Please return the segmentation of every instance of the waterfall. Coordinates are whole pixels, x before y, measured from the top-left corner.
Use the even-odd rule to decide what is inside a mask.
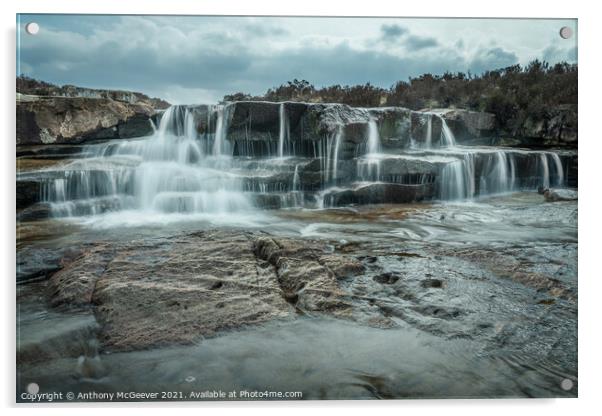
[[[295,191],[299,191],[300,187],[300,179],[298,171],[299,164],[296,164],[293,176],[292,190]]]
[[[340,125],[335,136],[334,144],[333,161],[333,172],[332,176],[335,181],[337,180],[338,176],[338,169],[339,151],[342,138],[343,134],[343,129]]]
[[[426,112],[426,127],[424,137],[424,143],[422,147],[425,149],[433,149],[432,129],[433,131],[433,116],[435,116],[440,120],[441,124],[441,131],[438,144],[436,145],[439,147],[456,147],[456,142],[455,137],[453,133],[447,124],[446,120],[439,114],[436,113]]]
[[[370,155],[377,154],[379,153],[381,148],[379,135],[377,123],[373,117],[370,117],[368,124],[368,136],[367,140],[366,153]]]
[[[197,135],[192,110],[183,106],[172,106],[163,113],[157,133],[148,138],[110,142],[100,145],[90,145],[85,151],[95,157],[76,160],[63,167],[62,176],[50,182],[45,193],[55,215],[60,216],[93,215],[109,211],[134,210],[165,213],[179,212],[184,213],[221,213],[252,209],[252,205],[242,191],[242,180],[231,171],[232,165],[228,160],[204,155],[202,138]],[[216,156],[223,154],[226,126],[223,106],[219,108],[213,149]]]
[[[357,176],[360,181],[365,182],[377,182],[381,180],[381,160],[374,157],[367,157],[358,159],[356,167],[357,167]]]
[[[548,162],[546,153],[541,153],[539,158],[540,168],[542,180],[542,184],[544,188],[549,188],[550,186],[550,179]]]
[[[428,114],[427,117],[427,125],[425,137],[425,147],[429,150],[432,146],[432,114]]]
[[[49,202],[54,216],[70,217],[96,215],[112,211],[117,218],[122,211],[143,218],[154,213],[212,213],[247,212],[255,207],[275,208],[320,206],[329,193],[350,192],[337,200],[353,201],[355,191],[371,182],[417,186],[427,199],[460,200],[521,190],[531,190],[539,186],[563,186],[566,168],[560,156],[554,152],[471,146],[456,146],[453,134],[442,117],[436,113],[427,114],[420,121],[425,131],[424,144],[388,152],[381,149],[377,120],[366,110],[354,110],[349,119],[334,117],[328,120],[329,134],[319,138],[305,138],[302,129],[292,142],[289,133],[289,120],[284,103],[274,104],[273,123],[279,123],[279,136],[274,138],[275,125],[262,125],[258,135],[249,122],[228,132],[235,105],[195,106],[173,106],[164,111],[153,134],[147,137],[115,140],[85,146],[80,158],[44,172],[42,192],[43,202]],[[345,128],[350,122],[360,126],[359,137],[345,137]],[[395,187],[396,192],[415,192],[412,188]],[[441,120],[441,134],[432,132]],[[316,197],[317,205],[312,205],[312,196]],[[275,118],[276,108],[279,112],[279,122]],[[350,154],[353,147],[356,151],[355,157]],[[329,204],[338,199],[330,197]]]
[[[504,151],[499,151],[493,154],[495,155],[489,160],[492,160],[491,170],[488,176],[488,193],[495,194],[509,191],[509,173],[508,175],[509,168],[506,155]]]
[[[279,132],[278,153],[278,157],[283,159],[284,155],[284,146],[285,140],[288,142],[290,136],[289,125],[288,121],[285,106],[283,102],[279,106]]]
[[[555,169],[556,177],[556,181],[555,186],[563,187],[564,183],[564,172],[563,168],[562,163],[558,154],[554,153],[549,153],[549,154],[552,159]]]
[[[185,137],[195,140],[196,140],[197,136],[196,126],[195,125],[194,118],[194,114],[190,111],[186,111],[184,121],[184,126],[185,130],[184,133]]]
[[[334,134],[330,134],[325,140],[323,140],[318,148],[318,156],[321,160],[321,167],[324,173],[324,183],[327,184],[338,179],[339,152],[344,133],[342,126],[339,126]]]
[[[217,120],[216,125],[214,142],[213,149],[213,155],[217,156],[226,154],[226,138],[228,127],[229,118],[230,114],[229,109],[230,106],[227,104],[225,105],[221,105],[216,107],[217,116]]]
[[[452,147],[456,146],[456,142],[453,133],[442,116],[439,116],[439,120],[440,119],[442,124],[441,137],[441,145],[447,147]]]
[[[462,199],[467,197],[467,191],[466,184],[464,180],[465,176],[465,165],[461,159],[453,162],[446,164],[442,170],[441,175],[441,199],[446,200]]]
[[[469,199],[473,197],[475,193],[475,161],[474,154],[470,153],[466,153],[461,159],[446,164],[441,171],[440,186],[440,192],[439,190],[440,199],[445,200]]]

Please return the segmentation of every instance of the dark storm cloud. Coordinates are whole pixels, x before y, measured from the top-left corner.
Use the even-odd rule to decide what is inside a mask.
[[[385,40],[390,41],[394,40],[402,36],[407,33],[409,33],[407,29],[399,25],[395,24],[391,24],[389,25],[385,24],[381,26],[381,38]]]
[[[439,45],[438,41],[434,38],[430,37],[424,37],[416,36],[412,35],[412,36],[407,37],[404,41],[405,46],[410,50],[419,50],[434,47]]]

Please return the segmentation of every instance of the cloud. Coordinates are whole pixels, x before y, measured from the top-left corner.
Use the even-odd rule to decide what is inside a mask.
[[[407,33],[408,33],[408,29],[397,24],[392,24],[388,25],[384,24],[380,27],[381,33],[381,39],[388,41],[392,41],[397,39]]]
[[[458,39],[448,39],[449,29],[431,30],[428,36],[414,34],[420,28],[366,19],[354,20],[353,29],[342,19],[234,18],[177,16],[89,16],[75,29],[68,23],[78,16],[48,19],[41,15],[34,17],[43,27],[38,36],[21,36],[20,69],[22,73],[50,82],[100,88],[113,88],[134,90],[165,98],[172,102],[213,102],[227,94],[238,92],[260,94],[293,78],[305,79],[316,85],[371,83],[386,88],[398,81],[426,73],[439,74],[449,71],[480,73],[486,70],[509,66],[518,62],[517,49],[507,46],[490,46],[490,38],[463,35],[460,45]],[[526,56],[530,60],[545,55],[560,61],[576,55],[576,50],[541,44]]]
[[[500,47],[495,47],[488,49],[479,49],[473,57],[469,65],[471,72],[479,74],[487,70],[503,68],[517,64],[519,60],[517,54],[505,50]]]
[[[412,35],[407,37],[404,42],[406,47],[411,50],[417,50],[434,47],[439,45],[438,41],[434,38],[430,37],[423,37]]]
[[[553,44],[543,50],[542,54],[542,58],[544,61],[551,62],[567,61],[568,62],[573,63],[577,62],[577,47],[567,48],[558,47],[557,45]]]
[[[284,36],[290,34],[287,30],[281,27],[268,25],[259,23],[252,23],[245,26],[248,35],[259,37]]]

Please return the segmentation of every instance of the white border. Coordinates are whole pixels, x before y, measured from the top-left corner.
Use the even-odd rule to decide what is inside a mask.
[[[205,1],[181,0],[148,0],[142,1],[106,0],[95,2],[60,0],[21,0],[17,3],[4,0],[1,4],[3,62],[2,93],[0,97],[3,161],[1,169],[3,188],[2,210],[3,234],[1,255],[5,273],[2,277],[4,285],[2,306],[4,327],[1,393],[3,406],[13,407],[8,412],[15,412],[15,314],[15,253],[14,203],[15,151],[15,13],[24,13],[199,14],[276,15],[409,16],[579,18],[579,130],[581,137],[579,148],[580,163],[579,242],[579,399],[531,400],[414,400],[380,403],[369,401],[347,401],[279,403],[170,403],[101,405],[45,406],[40,410],[46,415],[83,414],[129,414],[136,408],[144,407],[144,414],[164,414],[166,406],[173,407],[171,411],[196,414],[221,410],[262,415],[269,414],[331,412],[343,408],[345,413],[364,414],[373,409],[378,412],[460,415],[507,415],[515,412],[547,415],[590,414],[596,407],[597,389],[600,385],[600,320],[598,307],[602,296],[599,258],[601,194],[596,183],[601,174],[602,134],[600,127],[600,64],[599,42],[602,38],[600,16],[596,11],[595,2],[551,1],[529,3],[524,0],[484,1],[439,0],[399,2],[379,0],[364,1],[350,0],[343,1],[307,0],[296,2],[250,0]],[[20,414],[33,412],[32,406],[18,406]]]

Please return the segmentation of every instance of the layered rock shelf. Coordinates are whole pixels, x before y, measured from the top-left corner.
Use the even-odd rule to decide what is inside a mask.
[[[174,106],[158,112],[145,103],[118,102],[107,98],[63,98],[39,98],[19,103],[21,123],[18,150],[23,164],[44,159],[56,161],[40,169],[22,169],[17,181],[19,215],[22,220],[58,216],[94,215],[112,211],[146,209],[161,212],[227,212],[254,208],[275,209],[293,207],[319,208],[351,205],[463,199],[520,190],[577,185],[577,153],[570,150],[537,150],[474,144],[496,142],[494,115],[455,109],[412,111],[405,108],[355,108],[339,104],[278,103],[246,101],[217,105]],[[38,143],[28,147],[23,143]]]

